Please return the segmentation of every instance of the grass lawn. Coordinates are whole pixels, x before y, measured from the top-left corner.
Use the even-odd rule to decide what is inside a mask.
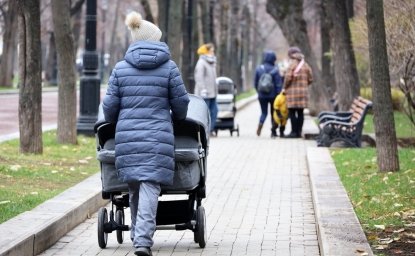
[[[402,112],[395,111],[394,114],[395,124],[395,128],[397,136],[398,137],[400,138],[415,137],[415,128],[412,124],[407,116]],[[363,133],[375,133],[373,118],[373,114],[368,114],[365,118],[364,128]]]
[[[376,256],[377,255],[414,255],[415,249],[415,146],[399,149],[400,172],[378,173],[376,157],[376,148],[355,148],[331,149],[331,153],[341,180],[353,205],[355,211]],[[415,128],[403,112],[394,112],[396,134],[398,138],[415,138]],[[364,133],[374,133],[373,114],[368,114],[365,119]]]
[[[93,137],[78,136],[78,145],[67,145],[57,144],[56,139],[56,131],[52,131],[43,134],[44,151],[43,155],[27,155],[19,154],[19,140],[14,140],[1,143],[0,152],[0,223],[1,223],[21,213],[32,209],[46,200],[51,198],[95,173],[99,170],[98,161],[96,160],[95,141]]]

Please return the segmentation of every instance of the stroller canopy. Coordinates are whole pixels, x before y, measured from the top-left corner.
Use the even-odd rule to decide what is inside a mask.
[[[235,87],[233,82],[230,78],[226,77],[219,77],[216,79],[216,83],[218,86],[218,93],[221,94],[234,94],[234,91]]]

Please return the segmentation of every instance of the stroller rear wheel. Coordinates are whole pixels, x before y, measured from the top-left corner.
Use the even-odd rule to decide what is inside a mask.
[[[124,211],[120,209],[119,209],[117,210],[116,211],[116,223],[119,225],[124,225],[125,221],[124,216]],[[117,241],[120,245],[121,244],[123,243],[124,235],[122,230],[116,230]]]
[[[206,220],[205,211],[203,206],[201,206],[197,208],[196,215],[196,222],[197,222],[195,231],[194,232],[194,241],[199,244],[200,247],[203,248],[206,246],[207,236],[206,224]]]
[[[107,222],[108,224],[108,214],[106,208],[102,207],[99,209],[98,216],[98,243],[100,247],[100,248],[104,249],[106,247],[108,238],[108,234],[105,232],[104,227]]]

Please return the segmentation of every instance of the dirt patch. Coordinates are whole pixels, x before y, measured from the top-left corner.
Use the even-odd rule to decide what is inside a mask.
[[[369,240],[373,251],[375,255],[396,256],[411,256],[415,255],[415,225],[399,229],[386,228],[385,230],[367,233],[368,240]]]

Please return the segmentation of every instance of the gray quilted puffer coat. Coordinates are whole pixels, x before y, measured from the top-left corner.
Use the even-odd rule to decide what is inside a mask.
[[[149,41],[138,41],[130,45],[123,60],[117,63],[110,77],[106,95],[103,100],[103,110],[106,121],[116,123],[115,146],[116,166],[120,178],[123,182],[146,181],[151,181],[167,185],[171,185],[173,181],[174,161],[174,139],[172,123],[172,119],[182,120],[186,117],[189,98],[177,66],[170,58],[170,53],[167,45],[163,42]]]

